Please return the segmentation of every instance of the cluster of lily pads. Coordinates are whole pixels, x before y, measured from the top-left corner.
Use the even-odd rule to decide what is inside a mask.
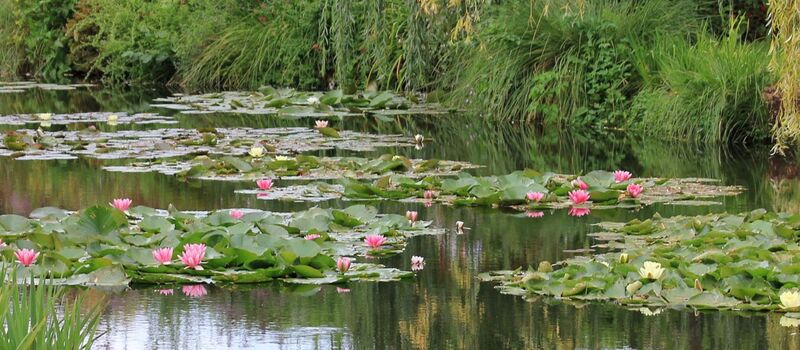
[[[371,151],[378,147],[404,147],[416,145],[415,140],[399,135],[378,135],[348,131],[339,132],[329,127],[315,129],[299,127],[262,129],[242,128],[175,129],[136,130],[123,130],[112,132],[101,132],[94,128],[89,128],[78,131],[63,131],[47,132],[32,130],[28,131],[22,130],[7,132],[0,147],[0,156],[10,156],[20,160],[39,159],[71,159],[82,156],[104,159],[116,159],[125,158],[148,159],[176,157],[191,155],[250,155],[257,151],[259,156],[270,154],[288,154],[312,151],[335,149],[355,151]]]
[[[581,256],[568,259],[553,265],[545,261],[540,263],[538,268],[525,271],[501,271],[483,274],[483,279],[500,281],[503,292],[525,295],[547,295],[567,300],[584,301],[607,300],[634,307],[690,307],[700,309],[774,310],[797,312],[800,307],[800,216],[770,212],[760,209],[746,213],[663,218],[657,215],[644,221],[636,220],[626,223],[605,223],[599,224],[605,231],[591,235],[601,242],[594,247],[608,251],[592,256]]]
[[[167,160],[133,163],[121,166],[107,166],[103,168],[110,171],[133,172],[142,172],[155,171],[168,175],[175,175],[183,179],[192,178],[207,180],[251,180],[265,177],[287,179],[335,179],[345,176],[356,178],[373,178],[390,173],[401,174],[411,177],[423,177],[437,175],[453,175],[463,169],[475,168],[476,166],[466,162],[448,161],[433,159],[424,160],[412,159],[398,155],[387,154],[374,158],[348,157],[320,157],[308,155],[286,156],[260,156],[256,157],[250,156],[239,157],[227,156],[219,158],[200,156],[187,161],[179,160]]]
[[[21,93],[26,90],[35,89],[49,90],[53,91],[74,90],[78,88],[91,87],[95,85],[89,84],[69,84],[63,85],[57,84],[41,83],[29,81],[21,81],[19,82],[0,82],[0,94],[7,93]]]
[[[506,207],[528,212],[533,216],[545,209],[569,208],[575,216],[586,215],[591,209],[632,208],[659,203],[678,205],[706,205],[715,203],[710,198],[735,195],[744,190],[737,186],[723,186],[711,179],[685,178],[633,178],[630,173],[623,171],[593,171],[581,176],[539,172],[531,170],[523,170],[500,176],[487,176],[479,177],[463,172],[452,178],[441,178],[437,176],[429,176],[419,179],[400,174],[385,175],[373,181],[343,178],[338,185],[323,183],[295,186],[289,191],[270,194],[269,199],[281,199],[302,200],[307,197],[318,200],[344,197],[353,200],[385,199],[418,202],[427,204],[438,203],[458,205]]]
[[[117,113],[107,112],[88,112],[86,113],[58,114],[46,113],[30,114],[0,115],[0,125],[14,125],[37,124],[43,128],[47,128],[53,125],[64,125],[78,123],[105,123],[111,126],[115,126],[121,124],[178,124],[177,120],[171,117],[163,116],[153,113],[140,113],[130,114],[122,112]]]
[[[74,213],[51,207],[34,210],[28,218],[16,215],[0,215],[0,257],[7,262],[15,261],[22,266],[23,275],[55,278],[57,284],[119,286],[131,283],[159,284],[210,283],[255,283],[279,279],[295,283],[319,284],[363,280],[387,281],[410,277],[413,273],[366,262],[361,263],[351,262],[351,257],[367,258],[396,253],[402,250],[408,237],[426,234],[440,234],[444,231],[429,228],[430,222],[418,221],[416,215],[380,215],[374,207],[358,205],[339,210],[314,208],[304,211],[287,214],[250,210],[226,210],[211,212],[182,212],[172,208],[166,211],[139,206],[130,209],[131,200],[118,199],[109,205],[98,205]]]
[[[353,94],[346,94],[341,90],[334,90],[323,93],[319,92],[302,92],[287,88],[278,89],[267,86],[256,91],[242,92],[224,92],[195,95],[176,94],[170,97],[156,99],[151,106],[170,109],[179,110],[184,114],[199,114],[223,112],[264,115],[273,114],[289,117],[340,117],[367,114],[386,115],[411,114],[442,114],[450,111],[437,104],[426,104],[416,95],[403,96],[391,91],[373,92],[361,92]]]

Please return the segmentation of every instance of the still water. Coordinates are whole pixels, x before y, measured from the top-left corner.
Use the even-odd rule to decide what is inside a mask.
[[[335,128],[385,134],[423,135],[434,140],[422,149],[399,148],[359,154],[369,156],[392,152],[422,158],[464,160],[487,166],[475,174],[502,174],[525,168],[568,173],[625,168],[637,176],[714,177],[727,184],[747,186],[748,191],[737,197],[723,199],[723,205],[696,208],[656,206],[637,211],[623,210],[594,211],[588,217],[572,218],[563,211],[551,211],[539,219],[501,210],[378,202],[372,203],[382,211],[403,214],[407,209],[419,210],[421,219],[434,220],[434,226],[451,227],[459,219],[472,229],[463,235],[424,236],[411,239],[404,254],[381,260],[386,265],[410,270],[410,256],[423,255],[428,265],[413,280],[391,283],[355,283],[339,286],[299,286],[280,284],[209,287],[195,298],[179,287],[161,293],[151,287],[135,287],[123,292],[91,291],[92,295],[110,301],[99,328],[106,333],[96,342],[96,349],[600,349],[800,349],[799,329],[781,327],[778,316],[763,313],[699,312],[690,309],[666,310],[652,317],[610,304],[567,304],[546,297],[531,302],[498,293],[491,284],[478,282],[477,273],[537,264],[542,260],[556,261],[571,255],[563,251],[590,247],[594,243],[585,235],[592,231],[591,223],[609,220],[621,221],[649,216],[657,212],[666,215],[736,212],[762,208],[800,213],[800,168],[788,160],[769,159],[768,148],[724,149],[645,140],[622,134],[567,134],[512,125],[499,126],[485,123],[478,117],[461,113],[448,116],[395,117],[391,118],[352,117],[331,121]],[[314,204],[265,201],[233,192],[251,184],[198,181],[185,183],[167,175],[110,173],[101,170],[102,160],[20,161],[0,157],[0,212],[26,215],[37,207],[54,206],[75,210],[125,195],[138,204],[165,209],[170,203],[185,211],[243,207],[277,211],[303,210]],[[99,89],[64,92],[29,91],[24,93],[0,95],[0,114],[48,112],[65,113],[100,111],[175,113],[148,107],[150,100],[168,93],[154,90],[121,91]],[[313,126],[313,120],[223,114],[215,115],[177,115],[181,127],[252,127]],[[353,152],[325,151],[314,155],[349,155]],[[348,202],[332,201],[320,206],[346,206]],[[55,126],[76,130],[86,125]]]

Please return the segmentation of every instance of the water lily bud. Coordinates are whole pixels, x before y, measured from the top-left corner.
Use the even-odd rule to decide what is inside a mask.
[[[537,270],[539,272],[546,273],[554,271],[550,262],[545,260],[539,263]]]
[[[629,255],[626,253],[621,253],[619,257],[619,262],[623,264],[624,264],[628,263],[629,259]]]
[[[704,290],[702,285],[699,279],[695,279],[694,281],[694,285],[695,289],[699,290],[701,293]]]
[[[636,281],[631,283],[626,286],[626,290],[630,296],[631,295],[632,295],[642,287],[643,285],[641,281]]]

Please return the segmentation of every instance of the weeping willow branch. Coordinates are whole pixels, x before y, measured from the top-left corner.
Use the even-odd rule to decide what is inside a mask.
[[[796,145],[800,139],[800,117],[798,113],[797,98],[800,87],[800,65],[795,64],[800,57],[800,0],[772,0],[768,1],[769,9],[769,21],[773,37],[771,47],[772,59],[769,67],[778,74],[777,91],[780,101],[780,106],[773,130],[776,141],[773,152],[782,154],[791,145]]]

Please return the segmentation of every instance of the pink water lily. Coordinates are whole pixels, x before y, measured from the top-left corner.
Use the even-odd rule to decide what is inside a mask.
[[[161,289],[156,291],[162,295],[173,295],[174,291],[173,289]]]
[[[1,238],[0,241],[0,248],[6,247],[7,245]]]
[[[206,245],[201,243],[202,244],[188,244],[184,246],[184,250],[183,254],[179,256],[180,261],[188,268],[199,270],[204,270],[200,265],[205,255]]]
[[[367,235],[364,240],[367,245],[368,246],[373,249],[380,249],[380,248],[386,241],[386,237],[385,237],[381,235]]]
[[[200,284],[196,284],[198,285],[186,285],[182,287],[182,292],[188,297],[194,298],[197,297],[201,297],[207,295],[207,291],[204,285]]]
[[[615,170],[613,174],[616,183],[620,183],[628,180],[633,176],[630,172],[622,170]]]
[[[416,211],[407,211],[405,215],[406,217],[412,224],[416,222],[418,217],[418,212]]]
[[[419,271],[423,269],[424,269],[425,261],[424,263],[424,258],[420,256],[412,256],[411,261],[411,265],[412,271]]]
[[[348,288],[337,287],[336,289],[337,293],[341,294],[345,293],[349,293],[350,291],[350,289]]]
[[[328,127],[328,121],[326,120],[316,120],[315,123],[315,128],[319,129]]]
[[[432,206],[433,204],[433,202],[429,201],[427,201],[423,203],[424,207],[428,208]]]
[[[588,208],[574,207],[570,207],[568,210],[568,215],[570,216],[577,217],[581,217],[590,214],[591,210]]]
[[[351,264],[351,260],[349,258],[345,257],[341,257],[337,259],[337,270],[341,273],[347,272],[350,268]]]
[[[167,264],[171,263],[173,254],[173,248],[169,247],[155,249],[151,252],[154,258],[159,264]]]
[[[230,216],[235,219],[241,219],[244,215],[244,213],[242,211],[238,210],[231,210],[229,213]]]
[[[109,205],[123,212],[128,210],[132,203],[132,200],[128,198],[123,198],[125,199],[114,199]]]
[[[430,199],[428,200],[435,198],[436,194],[434,191],[430,190],[426,190],[425,192],[424,190],[423,197],[426,199]]]
[[[577,190],[573,191],[570,191],[568,194],[569,199],[574,203],[572,204],[582,204],[589,200],[590,199],[590,195],[587,191],[583,190]]]
[[[303,237],[307,240],[313,240],[317,239],[321,237],[321,235],[317,234],[308,234]]]
[[[643,191],[643,186],[638,184],[629,184],[626,189],[628,194],[633,198],[637,198]]]
[[[579,178],[574,180],[571,183],[573,187],[576,187],[580,189],[581,190],[588,190],[589,186],[583,181]]]
[[[259,189],[264,190],[270,190],[273,186],[273,180],[269,179],[260,179],[256,181],[256,183]]]
[[[21,265],[28,267],[36,263],[36,261],[40,253],[32,249],[18,249],[15,253],[16,258]]]
[[[527,192],[526,198],[530,201],[536,202],[540,202],[544,197],[545,196],[544,193],[540,192],[529,192],[528,194]]]
[[[540,211],[528,211],[524,214],[528,217],[531,218],[540,218],[544,216],[544,212]]]

